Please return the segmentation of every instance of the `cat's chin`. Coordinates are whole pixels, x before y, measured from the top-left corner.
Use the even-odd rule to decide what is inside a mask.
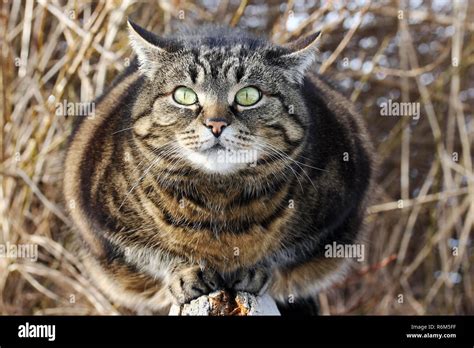
[[[185,158],[195,167],[207,173],[222,174],[222,175],[235,173],[239,171],[253,166],[256,161],[256,155],[250,155],[242,152],[225,149],[224,147],[216,146],[207,150],[198,152],[190,150],[185,150]]]

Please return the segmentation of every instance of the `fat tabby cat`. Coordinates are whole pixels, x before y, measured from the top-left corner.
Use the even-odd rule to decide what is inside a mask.
[[[349,260],[325,257],[324,247],[335,242],[344,245],[359,242],[372,174],[371,146],[361,117],[347,100],[310,68],[317,57],[318,32],[285,45],[278,45],[240,30],[212,26],[184,29],[170,36],[158,36],[129,21],[130,39],[136,58],[97,101],[94,114],[80,120],[73,131],[65,160],[64,192],[70,215],[82,240],[80,253],[93,281],[117,304],[142,312],[165,313],[172,303],[182,304],[216,289],[240,290],[258,294],[269,293],[284,312],[298,302],[310,307],[317,292],[339,278],[348,266]]]

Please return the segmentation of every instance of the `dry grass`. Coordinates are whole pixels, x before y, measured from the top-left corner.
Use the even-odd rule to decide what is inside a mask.
[[[57,101],[89,101],[102,92],[109,82],[127,63],[130,55],[125,20],[130,15],[140,24],[157,32],[171,32],[178,22],[197,23],[212,21],[229,23],[267,34],[277,42],[285,42],[317,28],[323,28],[320,72],[336,81],[361,110],[369,126],[380,163],[375,198],[367,216],[368,240],[365,262],[357,265],[347,279],[320,295],[323,314],[474,314],[473,230],[474,216],[474,175],[473,171],[474,39],[474,3],[466,1],[445,2],[444,8],[438,8],[439,1],[426,1],[401,13],[406,1],[375,1],[359,6],[327,1],[313,5],[291,0],[281,7],[277,2],[250,1],[156,2],[149,4],[131,0],[94,3],[76,0],[3,1],[1,5],[0,107],[1,111],[0,166],[0,243],[39,245],[38,262],[17,258],[0,258],[0,314],[109,314],[118,312],[84,277],[80,262],[65,247],[70,236],[60,189],[63,150],[73,119],[54,115]],[[379,105],[381,98],[421,103],[421,115],[418,122],[409,117],[381,117]]]

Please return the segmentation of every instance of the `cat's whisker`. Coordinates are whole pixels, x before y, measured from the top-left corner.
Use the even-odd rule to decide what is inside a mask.
[[[297,165],[306,178],[311,184],[316,191],[316,188],[312,180],[304,169],[305,168],[302,168],[299,161],[296,161],[286,154],[267,143],[264,142],[264,146],[266,146],[275,153],[279,155],[280,158],[289,160]],[[290,169],[292,169],[291,167],[290,165]]]
[[[292,161],[306,167],[313,169],[330,173],[330,171],[329,170],[313,166],[307,164],[296,160],[295,159],[290,157],[289,155],[278,149],[269,143],[262,140],[262,142],[268,146],[274,148],[276,152],[277,151],[281,152],[284,156],[286,156]],[[299,155],[299,157],[310,160],[312,160],[312,159]],[[260,138],[269,140],[271,139],[267,138],[260,136]]]
[[[171,170],[171,171],[175,169],[180,164],[184,163],[184,159],[177,150],[179,150],[179,146],[175,144],[174,143],[173,147],[168,150],[168,154],[173,154],[173,152],[176,156],[170,161],[170,165],[167,169]],[[163,175],[166,177],[164,178],[158,177],[159,182],[163,182],[164,180],[165,179],[169,179],[169,175]],[[175,178],[171,180],[175,181]]]
[[[160,151],[175,142],[175,140],[172,140],[162,145],[161,148],[157,148],[152,151],[153,154],[157,156],[159,156],[158,150],[159,151]],[[142,167],[141,169],[142,162],[143,163],[149,159],[147,157],[143,157],[142,159],[137,165],[134,171],[134,175],[135,174],[140,171],[141,171]]]
[[[120,212],[120,210],[126,201],[128,197],[133,191],[140,183],[142,180],[148,173],[155,164],[158,163],[161,158],[158,157],[158,158],[153,161],[152,162],[149,167],[145,170],[144,174],[140,177],[125,196],[121,204],[119,205],[118,209]]]
[[[125,196],[121,204],[119,205],[118,209],[120,212],[120,210],[126,201],[128,197],[135,189],[149,172],[159,161],[163,159],[163,157],[158,155],[157,154],[157,158],[152,161],[151,163],[144,172],[134,184],[127,194]],[[167,143],[160,148],[160,150],[161,150],[170,144],[174,143],[174,140]],[[168,148],[167,151],[169,151]]]
[[[229,138],[224,138],[222,139],[222,143],[225,145],[226,142],[230,143],[230,145],[237,147],[237,150],[242,149],[247,149],[251,148],[251,142],[249,141],[246,143],[243,142],[237,139],[239,138],[236,137],[227,137]],[[237,145],[239,146],[234,146]]]
[[[268,143],[263,141],[264,144],[272,149],[276,152],[281,154],[284,158],[288,159],[297,165],[301,170],[306,177],[310,182],[314,189],[316,190],[316,188],[312,180],[307,173],[301,166],[302,165],[304,166],[305,164],[296,160],[292,158],[287,154],[276,148],[272,145]],[[329,172],[329,171],[323,169],[310,166],[308,167],[322,171]]]
[[[262,152],[265,152],[263,153],[271,158],[269,159],[275,158],[276,156],[276,155],[262,149]],[[288,176],[287,172],[283,171],[282,172],[278,172],[278,174],[283,176],[285,179],[286,180],[290,180],[289,176]],[[271,173],[273,177],[277,180],[279,180],[280,179],[275,172],[272,171]],[[296,172],[292,171],[296,178],[297,178]],[[264,163],[268,163],[268,160],[264,159]],[[285,164],[285,168],[290,165],[287,165]],[[298,178],[297,180],[299,181]],[[301,187],[301,184],[300,185]]]
[[[133,129],[135,126],[130,127],[126,128],[113,132],[112,135],[113,135],[129,130]]]
[[[267,148],[262,144],[256,144],[256,146],[261,146],[260,149],[261,150],[267,155],[271,158],[276,158],[283,159],[284,161],[285,158],[281,156],[282,155],[272,149],[267,147]],[[303,178],[301,176],[299,177],[300,174],[295,171],[291,166],[290,164],[285,164],[284,167],[290,169],[299,183],[301,189],[303,190],[303,186],[299,178]]]

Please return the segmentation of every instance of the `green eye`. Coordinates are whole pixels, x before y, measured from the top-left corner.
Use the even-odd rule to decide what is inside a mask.
[[[173,94],[173,99],[178,103],[182,105],[191,105],[195,104],[198,100],[197,95],[193,90],[187,87],[182,86],[177,88],[176,89]]]
[[[260,90],[254,87],[244,87],[237,92],[235,96],[235,102],[240,105],[243,106],[251,106],[257,103],[261,98],[261,94]]]

